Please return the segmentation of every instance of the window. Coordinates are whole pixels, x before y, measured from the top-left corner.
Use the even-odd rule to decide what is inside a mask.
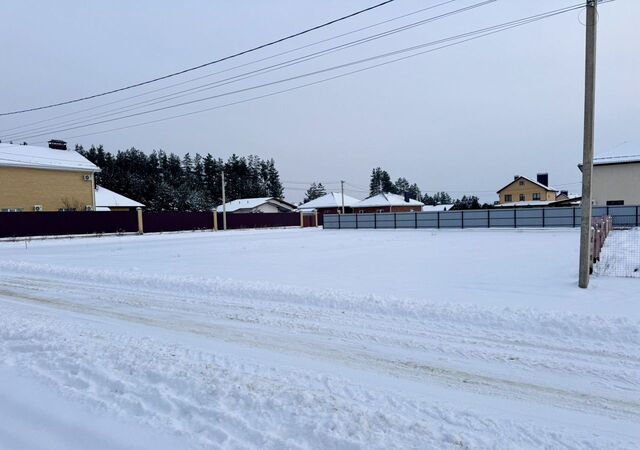
[[[520,186],[524,186],[524,181],[522,180],[520,180],[519,183]]]
[[[512,196],[511,194],[507,194],[506,196],[505,194],[505,202],[512,202]]]
[[[624,200],[610,200],[606,202],[607,207],[608,206],[611,206],[624,205]]]
[[[360,211],[359,209],[359,213],[364,213],[365,211],[361,209]]]
[[[535,200],[533,201],[540,200],[540,193],[533,193],[532,195],[532,199]]]
[[[519,197],[519,201],[525,201],[525,194],[520,194]]]

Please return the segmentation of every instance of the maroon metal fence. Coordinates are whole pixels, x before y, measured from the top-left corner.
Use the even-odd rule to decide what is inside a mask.
[[[214,225],[212,212],[143,212],[143,227],[145,233],[196,230],[212,230]]]
[[[0,238],[61,235],[138,232],[137,212],[20,212],[0,213]],[[145,233],[199,230],[213,230],[214,226],[213,212],[143,212],[143,228]],[[227,214],[227,229],[282,227],[299,227],[301,224],[300,213],[269,213]],[[315,226],[314,217],[304,216],[304,227]],[[217,221],[219,230],[223,229],[223,220],[222,213],[218,213]]]
[[[276,227],[300,226],[300,213],[249,213],[245,214],[241,213],[235,214],[227,213],[227,229],[238,229],[253,228]],[[223,220],[222,213],[218,213],[218,227],[222,230]]]
[[[136,212],[21,212],[19,213],[0,213],[0,237],[19,237],[85,234],[131,232],[136,232],[138,229]]]

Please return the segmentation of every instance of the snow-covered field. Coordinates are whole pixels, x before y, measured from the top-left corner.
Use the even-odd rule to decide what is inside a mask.
[[[0,448],[637,448],[640,434],[640,279],[595,277],[587,291],[576,288],[578,230],[338,230],[291,229],[50,240],[25,242],[0,242]]]

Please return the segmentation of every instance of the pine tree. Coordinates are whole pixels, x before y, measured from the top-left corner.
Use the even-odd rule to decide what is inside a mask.
[[[101,171],[96,176],[96,182],[101,185],[145,204],[148,211],[206,211],[221,203],[221,174],[224,169],[227,180],[227,200],[240,198],[270,196],[282,197],[283,191],[274,160],[263,160],[257,156],[240,157],[234,154],[225,163],[219,158],[214,158],[210,153],[203,156],[197,153],[193,158],[188,153],[182,158],[172,153],[168,155],[163,150],[153,151],[149,156],[134,148],[117,152],[115,156],[104,150],[102,146],[92,146],[88,151],[78,145],[76,150],[99,167]]]
[[[376,195],[382,192],[393,193],[397,193],[397,190],[395,186],[391,181],[389,174],[384,170],[379,167],[372,169],[372,172],[370,182],[370,196]]]
[[[303,202],[304,203],[314,200],[326,194],[326,191],[322,183],[316,184],[314,181],[310,186],[306,192]]]

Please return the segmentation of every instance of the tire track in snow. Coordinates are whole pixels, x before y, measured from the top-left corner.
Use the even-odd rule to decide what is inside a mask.
[[[592,368],[593,375],[601,377],[597,381],[607,384],[614,380],[625,392],[623,399],[558,388],[552,385],[531,383],[426,363],[415,358],[397,358],[393,356],[402,344],[406,344],[412,339],[423,343],[425,349],[430,347],[429,340],[438,339],[444,356],[451,356],[457,345],[462,347],[462,357],[478,358],[485,361],[490,357],[496,362],[513,367],[535,357],[531,350],[541,351],[533,342],[525,342],[526,350],[514,350],[514,346],[500,342],[499,336],[491,338],[501,357],[487,350],[487,340],[475,343],[469,337],[469,328],[462,334],[440,334],[436,331],[416,337],[415,331],[420,329],[420,322],[405,319],[395,324],[393,317],[364,314],[366,320],[349,314],[349,318],[329,310],[315,311],[306,305],[291,311],[290,306],[266,301],[258,308],[256,304],[238,304],[242,299],[225,298],[223,302],[211,302],[211,298],[171,293],[151,292],[76,282],[30,279],[27,287],[24,279],[4,279],[3,288],[5,295],[93,316],[100,316],[183,332],[194,333],[208,338],[229,340],[245,345],[321,358],[369,370],[374,367],[379,371],[419,382],[429,380],[457,389],[548,403],[561,407],[579,410],[587,408],[609,416],[640,417],[640,404],[636,399],[628,399],[629,392],[638,393],[637,386],[625,372],[638,373],[638,358],[630,357],[622,369],[612,375]],[[376,347],[389,347],[383,352],[358,344],[375,340]],[[367,330],[358,333],[348,329],[356,327],[360,319]],[[282,327],[295,334],[295,339],[283,339]],[[314,327],[304,327],[310,315],[319,324]],[[472,344],[485,348],[477,354],[468,348]],[[124,312],[118,309],[123,306],[139,309]],[[519,354],[520,358],[509,360],[507,354]],[[601,352],[592,352],[587,356],[592,359]],[[472,334],[481,335],[483,330],[474,329]],[[547,356],[539,359],[547,362],[554,361]],[[562,349],[564,353],[572,354],[570,349]],[[397,328],[403,325],[405,329],[400,333]],[[604,355],[609,359],[621,356]],[[202,322],[203,312],[207,320]],[[546,347],[545,352],[553,351]]]

